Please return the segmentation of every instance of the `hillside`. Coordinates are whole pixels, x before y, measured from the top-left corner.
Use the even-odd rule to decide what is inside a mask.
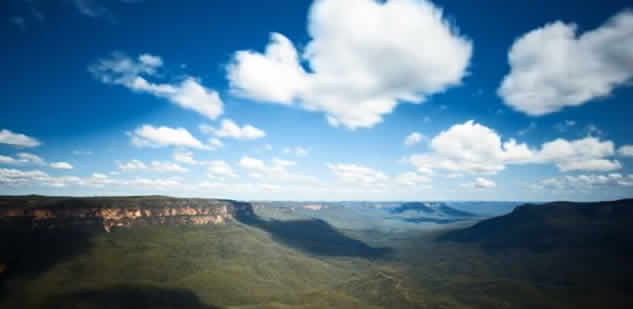
[[[492,270],[514,279],[519,278],[536,286],[542,286],[551,291],[558,290],[573,296],[564,300],[569,304],[576,302],[585,297],[587,301],[594,302],[594,307],[631,307],[631,299],[620,298],[633,292],[633,266],[630,262],[633,257],[633,199],[607,202],[585,203],[555,202],[542,205],[527,204],[519,207],[507,215],[484,220],[470,227],[447,232],[439,237],[439,243],[455,243],[463,252],[467,248],[482,248],[486,253],[484,260],[497,261]]]
[[[452,240],[460,242],[474,242],[490,248],[528,248],[534,250],[545,250],[565,248],[591,248],[607,250],[616,250],[621,254],[633,255],[633,233],[629,232],[633,224],[633,199],[606,202],[588,203],[555,202],[542,205],[526,204],[518,207],[509,214],[484,220],[468,228],[449,232],[441,237],[445,240]]]

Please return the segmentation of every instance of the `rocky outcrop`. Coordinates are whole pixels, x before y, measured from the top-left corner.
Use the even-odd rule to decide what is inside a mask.
[[[44,229],[53,229],[63,227],[99,227],[108,232],[115,227],[129,227],[137,225],[158,224],[219,224],[237,217],[254,215],[250,204],[226,200],[172,198],[159,196],[141,197],[68,198],[29,196],[27,197],[8,197],[0,198],[0,219],[5,223],[29,223],[33,228]]]

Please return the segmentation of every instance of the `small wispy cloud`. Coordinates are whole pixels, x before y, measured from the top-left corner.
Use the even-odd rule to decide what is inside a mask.
[[[298,157],[304,157],[308,156],[309,152],[309,150],[302,147],[296,146],[298,147],[286,147],[281,151],[285,154],[293,154]]]
[[[563,133],[567,132],[572,127],[576,125],[576,121],[572,120],[565,120],[565,121],[558,123],[554,126],[555,129],[560,132]]]
[[[86,16],[93,17],[99,17],[104,16],[111,15],[110,10],[103,6],[96,0],[73,0],[74,5],[80,13]]]
[[[74,155],[81,156],[88,155],[92,155],[93,153],[92,151],[82,150],[73,150],[72,153]]]
[[[420,143],[427,139],[427,137],[422,134],[418,132],[413,132],[407,136],[404,141],[404,144],[407,146],[412,146]]]
[[[20,30],[25,31],[26,29],[26,22],[24,18],[20,16],[11,16],[13,17],[9,17],[8,21],[12,24],[18,27]]]
[[[537,127],[536,123],[532,121],[527,127],[518,131],[517,134],[519,136],[523,136],[532,131]]]
[[[109,8],[103,5],[100,1],[96,0],[72,0],[73,4],[78,11],[83,15],[93,18],[104,18],[112,23],[116,23],[117,19]],[[129,4],[134,4],[143,2],[143,0],[118,0],[122,3]]]

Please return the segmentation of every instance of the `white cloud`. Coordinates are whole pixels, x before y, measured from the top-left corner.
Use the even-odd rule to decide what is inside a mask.
[[[8,156],[0,155],[0,164],[7,164],[11,165],[18,164],[21,162],[19,161],[14,158]]]
[[[633,157],[633,145],[624,145],[619,148],[617,152],[620,156],[627,157]]]
[[[157,68],[163,66],[163,62],[161,58],[157,56],[154,56],[150,54],[141,54],[138,58],[141,64],[142,64],[147,67],[153,68]]]
[[[159,97],[165,97],[170,101],[186,109],[189,109],[199,113],[211,119],[216,119],[223,111],[223,104],[217,92],[206,88],[199,83],[199,81],[189,76],[178,85],[162,84],[151,84],[141,77],[137,77],[131,89],[143,92],[147,92]]]
[[[152,161],[151,164],[151,169],[154,171],[162,173],[174,172],[179,173],[185,173],[189,171],[188,169],[181,166],[175,163],[170,162]]]
[[[428,186],[431,182],[431,178],[427,176],[418,174],[419,173],[413,172],[405,172],[395,177],[395,181],[399,184],[411,186],[424,185]]]
[[[473,182],[464,184],[462,186],[471,188],[476,189],[485,189],[494,188],[496,187],[496,183],[492,180],[481,177],[477,177]]]
[[[147,167],[142,161],[136,160],[134,159],[127,162],[125,162],[115,161],[119,169],[125,171],[146,169]]]
[[[390,178],[382,172],[376,170],[371,168],[358,165],[354,164],[349,164],[340,163],[336,164],[327,164],[327,167],[341,180],[345,182],[357,184],[375,184],[382,183],[388,180]]]
[[[460,84],[462,78],[466,75],[472,52],[472,42],[459,34],[455,26],[445,19],[441,10],[428,1],[387,0],[383,3],[373,0],[324,0],[315,2],[310,11],[308,21],[308,32],[311,38],[301,55],[290,40],[278,33],[273,33],[264,53],[248,50],[236,52],[231,62],[226,69],[232,92],[255,100],[286,105],[297,105],[309,111],[324,112],[330,125],[337,126],[341,125],[351,129],[371,127],[382,121],[383,116],[392,112],[398,102],[420,103],[429,96]],[[309,70],[305,70],[301,64],[302,59],[306,61]]]
[[[614,154],[614,144],[610,141],[602,141],[598,138],[589,136],[582,139],[570,141],[560,138],[543,144],[540,149],[532,149],[525,143],[519,144],[513,139],[502,142],[501,137],[491,129],[473,121],[469,121],[463,124],[457,124],[435,136],[430,142],[431,152],[412,155],[408,160],[421,172],[426,173],[430,170],[441,169],[456,172],[494,174],[505,169],[507,164],[554,164],[562,171],[582,170],[587,171],[609,171],[621,168],[621,164],[616,160],[607,159]]]
[[[234,122],[230,119],[223,119],[221,122],[221,128],[214,128],[210,126],[206,125],[200,125],[200,130],[204,133],[209,134],[213,134],[216,136],[226,138],[233,138],[241,140],[252,140],[260,138],[266,136],[265,132],[248,124],[241,127]]]
[[[66,162],[54,162],[50,163],[50,165],[51,168],[60,169],[71,169],[73,168],[72,165]]]
[[[40,142],[36,139],[32,137],[27,136],[23,134],[15,133],[6,129],[2,129],[4,130],[0,130],[0,144],[6,144],[14,146],[23,147],[36,147],[40,145]]]
[[[572,171],[610,171],[619,169],[622,167],[619,161],[615,160],[597,159],[585,159],[587,160],[575,161],[564,161],[556,164],[562,172]]]
[[[284,160],[276,158],[273,158],[272,161],[274,165],[278,166],[282,166],[286,167],[291,166],[295,166],[296,164],[296,162],[294,161]]]
[[[620,162],[613,160],[604,159],[614,154],[614,144],[610,141],[602,141],[595,137],[587,137],[573,141],[568,141],[560,138],[544,144],[541,149],[535,156],[536,162],[554,162],[561,171],[573,171],[577,170],[590,171],[609,171],[621,168]]]
[[[13,169],[0,168],[0,184],[19,184],[32,183],[38,181],[42,181],[48,179],[49,175],[44,172],[39,170],[25,171]]]
[[[240,160],[240,165],[245,168],[250,169],[256,169],[261,170],[265,168],[265,165],[263,161],[251,157],[245,156],[243,156]]]
[[[144,125],[138,128],[133,132],[129,133],[131,136],[131,140],[132,144],[138,147],[154,147],[177,146],[187,147],[201,149],[208,149],[208,147],[202,144],[199,140],[194,137],[184,128],[171,128],[163,126],[158,127],[154,127],[151,125]]]
[[[237,93],[250,98],[284,104],[291,104],[295,96],[304,89],[307,81],[306,73],[299,63],[299,57],[293,44],[284,36],[278,33],[272,33],[270,42],[266,49],[265,54],[261,54],[254,51],[239,51],[235,53],[233,61],[227,68],[227,73],[232,89]]]
[[[132,186],[146,187],[160,190],[167,189],[182,188],[182,178],[178,177],[172,177],[156,179],[138,178],[132,180],[111,178],[107,175],[99,173],[94,173],[90,176],[85,177],[69,176],[53,177],[44,172],[39,170],[25,171],[14,169],[10,169],[0,168],[0,184],[14,186],[27,185],[36,186],[40,185],[54,187],[64,187],[69,185],[97,187],[101,188],[107,185],[124,186],[129,189]]]
[[[532,153],[525,144],[518,144],[512,139],[503,143],[497,133],[486,127],[471,120],[463,124],[455,125],[431,139],[430,145],[432,152],[419,155],[412,155],[408,160],[422,172],[434,169],[442,169],[457,172],[480,173],[495,173],[505,169],[505,162],[511,159],[517,161],[531,159]]]
[[[164,190],[178,188],[182,188],[184,185],[181,178],[175,177],[169,178],[159,178],[155,179],[147,178],[138,178],[131,180],[121,183],[125,185],[140,186],[149,187],[155,189]]]
[[[198,161],[193,158],[193,153],[191,152],[186,152],[178,151],[173,153],[172,157],[174,161],[179,162],[185,164],[194,165],[198,165],[202,163]]]
[[[281,151],[285,154],[293,154],[298,157],[304,157],[308,156],[309,152],[310,151],[302,147],[296,146],[298,147],[286,147]]]
[[[623,11],[613,17],[600,27],[577,35],[577,25],[557,21],[523,35],[513,45],[508,55],[511,71],[504,79],[498,91],[506,104],[517,110],[533,116],[538,116],[556,112],[568,106],[579,106],[592,100],[610,95],[615,88],[626,85],[633,77],[633,36],[633,11]]]
[[[254,193],[269,193],[271,192],[278,193],[285,190],[292,190],[295,186],[282,186],[277,184],[265,183],[233,183],[211,182],[206,181],[199,184],[198,188],[206,192],[208,190],[214,190],[217,192],[222,192],[222,194],[230,193],[235,194]]]
[[[0,155],[0,164],[15,165],[32,164],[41,165],[45,165],[45,161],[38,156],[30,153],[18,153],[16,158],[8,156]]]
[[[18,153],[17,156],[19,159],[19,161],[26,163],[30,163],[40,165],[44,165],[46,164],[45,160],[38,156],[34,154],[30,153],[26,153],[22,152],[23,153]]]
[[[120,85],[134,91],[148,93],[158,97],[167,99],[170,102],[203,115],[211,119],[215,119],[223,113],[223,103],[220,98],[218,93],[201,85],[199,80],[190,76],[186,76],[180,83],[154,83],[147,80],[147,77],[154,76],[163,63],[161,58],[153,55],[145,54],[140,55],[136,60],[124,55],[114,53],[111,58],[101,59],[89,68],[95,77],[104,83]]]
[[[240,159],[239,163],[241,167],[251,171],[250,176],[254,178],[265,179],[276,181],[284,180],[289,181],[307,181],[314,182],[315,178],[291,172],[288,168],[296,165],[296,162],[292,161],[283,160],[275,158],[268,162],[247,156],[244,156]]]
[[[226,177],[237,178],[238,176],[233,170],[230,165],[226,162],[222,160],[215,160],[208,163],[208,174],[210,178],[222,177]]]
[[[239,176],[233,171],[231,166],[226,162],[222,160],[202,161],[194,160],[192,152],[174,152],[173,159],[178,162],[191,165],[196,165],[207,166],[207,170],[209,178],[219,178],[228,177],[235,178]]]
[[[219,149],[224,147],[224,145],[222,141],[220,139],[216,138],[210,138],[208,142],[209,142],[210,147],[214,148],[215,149]]]
[[[619,173],[611,173],[609,174],[585,174],[572,176],[572,175],[561,176],[544,179],[535,184],[530,186],[532,189],[539,190],[585,190],[593,187],[610,186],[617,186],[628,187],[633,186],[633,174],[626,176]]]
[[[123,171],[131,171],[150,170],[161,173],[173,172],[180,173],[185,173],[189,170],[175,163],[169,162],[158,161],[154,160],[150,164],[146,164],[139,160],[134,159],[127,162],[115,161],[119,169]],[[179,155],[174,155],[175,158],[178,157],[180,158],[181,153],[177,154]],[[185,156],[188,153],[184,153]]]
[[[75,176],[69,176],[53,177],[40,170],[25,171],[14,169],[6,169],[0,168],[0,184],[16,186],[25,185],[41,185],[55,187],[63,187],[70,184],[77,185],[90,185],[92,183],[90,178],[83,178]]]
[[[27,163],[39,165],[46,165],[46,161],[40,157],[34,154],[30,153],[18,153],[17,156],[17,161],[20,163]]]
[[[105,179],[110,177],[106,175],[101,173],[93,173],[92,176],[93,178],[100,179]]]
[[[407,136],[404,141],[404,144],[408,146],[412,146],[420,143],[426,138],[424,135],[418,132],[413,132]]]

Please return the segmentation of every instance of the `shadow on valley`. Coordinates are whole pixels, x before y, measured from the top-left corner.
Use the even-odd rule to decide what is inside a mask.
[[[82,254],[92,247],[90,239],[96,232],[92,227],[80,227],[64,229],[44,229],[32,228],[30,218],[23,218],[10,222],[0,222],[0,283],[4,278],[23,276],[34,278],[45,272],[54,265],[70,259],[74,256]],[[0,288],[0,298],[4,292]],[[24,222],[16,222],[21,220],[27,220]]]
[[[209,305],[202,303],[198,296],[189,290],[183,289],[167,289],[155,287],[134,287],[122,286],[99,290],[86,290],[74,293],[58,296],[48,299],[44,307],[57,309],[68,308],[89,308],[98,309],[115,308],[120,309],[155,308],[161,309],[174,308],[201,309],[215,309],[220,307]]]
[[[347,236],[337,230],[325,221],[318,219],[294,220],[282,221],[284,220],[266,220],[261,218],[254,214],[245,214],[236,216],[239,222],[256,227],[271,233],[274,239],[289,246],[315,255],[328,256],[343,256],[373,258],[385,257],[394,250],[390,248],[374,248],[359,240],[354,239]]]

